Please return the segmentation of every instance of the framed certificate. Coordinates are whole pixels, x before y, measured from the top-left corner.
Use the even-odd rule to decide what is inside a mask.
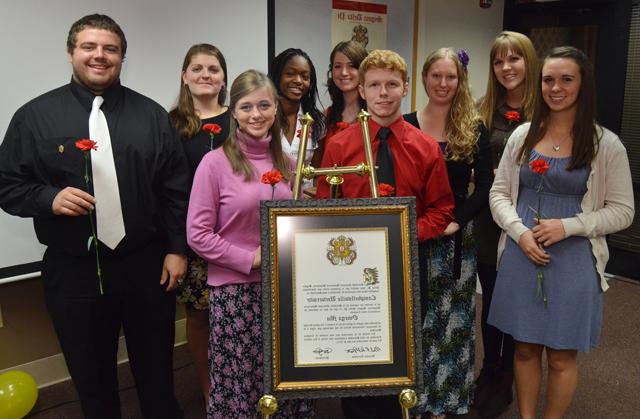
[[[325,397],[385,394],[397,394],[404,388],[420,389],[422,385],[420,315],[415,206],[414,197],[372,199],[265,201],[261,204],[264,373],[265,394],[271,394],[280,399],[307,397]]]

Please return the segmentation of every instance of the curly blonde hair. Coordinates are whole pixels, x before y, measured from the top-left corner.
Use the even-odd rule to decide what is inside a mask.
[[[364,84],[364,75],[369,69],[376,68],[388,69],[393,71],[398,70],[401,74],[402,80],[405,84],[408,80],[408,74],[406,61],[398,54],[394,51],[377,49],[369,53],[367,57],[360,63],[359,72],[359,80],[360,84]]]
[[[453,61],[456,67],[458,79],[458,85],[450,107],[445,126],[445,134],[447,141],[445,152],[445,159],[453,161],[462,161],[468,163],[473,163],[473,156],[477,149],[477,143],[479,135],[478,128],[481,119],[475,108],[473,99],[471,95],[466,70],[463,66],[456,52],[451,48],[441,48],[429,54],[423,66],[422,73],[423,82],[426,86],[425,79],[432,64],[441,59],[449,59]]]

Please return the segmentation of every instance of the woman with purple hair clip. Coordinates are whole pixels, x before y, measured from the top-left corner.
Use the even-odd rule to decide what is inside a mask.
[[[426,271],[426,295],[423,291],[423,309],[426,308],[423,326],[423,367],[426,390],[418,395],[418,404],[414,413],[419,417],[444,418],[446,413],[457,414],[468,414],[473,398],[474,372],[474,339],[476,266],[472,219],[488,205],[488,196],[493,177],[488,131],[484,127],[476,110],[469,88],[466,68],[470,58],[464,50],[456,52],[450,48],[441,48],[430,54],[423,65],[422,78],[429,102],[422,110],[405,115],[404,119],[438,141],[447,165],[449,183],[455,199],[454,221],[449,224],[440,238],[430,241],[420,252],[421,271]],[[473,193],[468,193],[473,171],[475,184]]]

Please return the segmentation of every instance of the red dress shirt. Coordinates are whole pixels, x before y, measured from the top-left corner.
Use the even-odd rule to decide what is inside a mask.
[[[449,184],[446,165],[437,142],[399,117],[389,127],[392,132],[388,139],[394,159],[395,189],[395,196],[416,196],[418,240],[422,241],[438,237],[453,219],[454,200]],[[356,165],[366,161],[360,124],[353,124],[348,128],[336,134],[326,145],[321,167],[344,166]],[[361,177],[355,174],[346,174],[341,189],[341,197],[346,198],[371,197],[371,192],[368,176]],[[376,137],[381,126],[370,118],[369,127],[375,163],[379,141]],[[319,177],[316,198],[329,198],[329,186],[323,177]]]

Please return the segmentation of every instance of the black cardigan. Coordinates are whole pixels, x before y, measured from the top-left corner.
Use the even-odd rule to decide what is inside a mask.
[[[445,160],[447,167],[450,187],[453,193],[455,202],[454,216],[457,223],[462,227],[468,222],[477,216],[488,204],[489,191],[493,182],[493,164],[491,152],[490,135],[484,124],[480,123],[478,127],[479,136],[477,149],[473,156],[473,160],[471,164],[464,162]],[[406,121],[420,129],[416,112],[404,115]],[[472,194],[467,197],[473,171],[475,187]]]

